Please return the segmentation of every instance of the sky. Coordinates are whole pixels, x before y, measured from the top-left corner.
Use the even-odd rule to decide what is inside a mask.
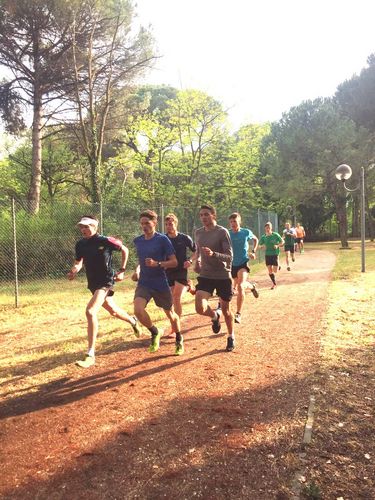
[[[201,90],[220,101],[228,112],[231,126],[236,129],[245,124],[279,120],[282,114],[305,100],[333,96],[339,84],[359,73],[366,65],[367,58],[375,49],[374,21],[375,17],[375,0],[143,0],[136,0],[136,11],[142,26],[151,26],[160,58],[155,68],[146,78],[147,83],[168,84],[180,89],[192,88]]]

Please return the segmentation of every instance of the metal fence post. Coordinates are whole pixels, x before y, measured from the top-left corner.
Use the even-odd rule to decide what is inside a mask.
[[[258,238],[260,239],[262,233],[261,232],[260,214],[260,209],[257,210],[258,226]],[[261,253],[259,249],[258,254],[258,259],[260,263],[261,261]]]
[[[18,271],[18,264],[17,247],[17,243],[16,222],[15,205],[15,201],[13,197],[12,198],[12,212],[13,234],[13,239],[14,261],[14,281],[15,303],[15,307],[17,308],[19,304],[19,294]]]
[[[100,231],[102,235],[104,234],[104,230],[103,213],[103,208],[102,197],[100,200],[100,204],[99,208],[100,212]]]

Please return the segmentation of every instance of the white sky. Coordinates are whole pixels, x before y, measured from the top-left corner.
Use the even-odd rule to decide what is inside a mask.
[[[237,128],[243,124],[279,119],[282,113],[299,104],[304,100],[333,95],[338,85],[365,67],[367,58],[375,49],[375,0],[159,0],[136,0],[136,9],[141,23],[145,26],[151,25],[161,58],[156,64],[156,69],[146,77],[147,83],[164,83],[179,88],[193,88],[202,90],[221,102],[228,109],[232,127]]]

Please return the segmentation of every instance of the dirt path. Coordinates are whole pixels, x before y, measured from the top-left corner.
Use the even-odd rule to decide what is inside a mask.
[[[98,499],[192,499],[257,499],[291,498],[287,495],[294,473],[301,466],[298,459],[311,389],[311,378],[319,360],[321,321],[327,306],[327,287],[335,255],[324,251],[312,250],[298,256],[292,271],[280,270],[278,289],[271,291],[265,269],[253,278],[260,286],[260,297],[256,301],[250,293],[246,299],[242,322],[236,330],[237,348],[231,353],[225,353],[226,335],[213,335],[208,320],[192,314],[184,318],[186,355],[178,359],[173,354],[173,340],[164,339],[157,355],[147,353],[148,339],[131,341],[99,358],[97,365],[90,371],[79,371],[73,366],[66,366],[66,376],[52,383],[36,386],[22,396],[5,395],[0,405],[1,473],[0,498],[75,499],[85,498]]]

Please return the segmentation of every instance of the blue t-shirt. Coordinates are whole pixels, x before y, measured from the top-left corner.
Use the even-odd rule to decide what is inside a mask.
[[[138,283],[143,287],[159,291],[165,291],[169,289],[168,281],[167,280],[165,270],[160,267],[150,267],[146,266],[145,261],[146,258],[151,258],[157,261],[166,261],[168,256],[175,254],[174,249],[168,237],[160,233],[156,232],[151,239],[146,240],[144,235],[139,236],[134,239],[134,243],[137,253],[140,266],[140,277]]]
[[[238,266],[245,263],[249,260],[248,252],[249,246],[249,241],[253,239],[254,235],[250,229],[240,228],[239,232],[234,232],[233,230],[229,230],[233,251],[233,259],[232,266]]]
[[[172,238],[167,235],[172,244],[175,251],[176,257],[179,265],[175,268],[171,268],[167,270],[167,275],[169,270],[170,271],[180,270],[184,269],[184,263],[187,259],[187,251],[188,247],[193,253],[196,251],[196,246],[191,237],[183,233],[178,233],[176,237]]]

